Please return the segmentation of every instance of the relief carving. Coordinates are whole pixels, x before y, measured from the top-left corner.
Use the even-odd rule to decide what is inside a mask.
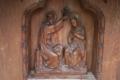
[[[104,46],[100,47],[100,44],[104,44],[104,38],[105,20],[104,15],[100,8],[90,4],[91,3],[86,0],[42,0],[42,1],[35,3],[34,3],[24,11],[23,17],[22,28],[22,39],[21,46],[22,44],[23,65],[23,74],[24,80],[27,80],[27,78],[47,78],[60,77],[65,78],[69,75],[80,75],[80,79],[84,73],[87,73],[87,70],[93,72],[100,80],[100,78],[102,71],[103,48]],[[61,73],[57,75],[56,76],[57,73]],[[86,61],[86,57],[87,55],[87,59]]]
[[[37,56],[36,63],[36,71],[62,71],[66,72],[73,71],[79,71],[84,68],[85,70],[85,71],[82,72],[84,73],[86,72],[86,35],[85,28],[82,24],[80,17],[80,15],[76,13],[71,11],[68,7],[65,7],[62,12],[62,15],[60,19],[57,19],[57,16],[55,11],[53,10],[47,12],[45,16],[45,18],[41,24],[39,32],[38,41],[38,51],[36,52]],[[61,44],[59,40],[58,39],[60,35],[56,33],[61,32],[59,31],[63,29],[61,28],[67,27],[65,26],[69,27],[68,33],[65,34],[63,34],[68,36],[66,37],[67,41],[66,44],[64,43]]]

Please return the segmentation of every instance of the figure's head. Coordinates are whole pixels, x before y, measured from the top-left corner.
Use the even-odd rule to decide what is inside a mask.
[[[79,15],[77,14],[73,14],[75,13],[72,14],[70,20],[71,18],[71,23],[73,27],[79,27],[81,25],[81,21]]]
[[[56,20],[56,16],[55,11],[51,10],[53,11],[49,11],[46,15],[46,20],[47,20],[49,24],[54,24]]]

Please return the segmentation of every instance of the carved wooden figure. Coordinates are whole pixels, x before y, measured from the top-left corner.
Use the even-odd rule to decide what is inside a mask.
[[[38,40],[39,53],[37,53],[42,55],[40,56],[43,60],[42,61],[44,62],[41,62],[43,65],[38,65],[39,63],[37,60],[37,66],[39,69],[39,66],[41,66],[51,68],[57,68],[59,66],[60,60],[59,62],[59,57],[62,53],[62,45],[59,45],[61,44],[55,42],[55,40],[54,42],[55,38],[53,38],[54,34],[56,34],[63,26],[62,21],[63,23],[63,19],[62,18],[58,20],[56,19],[56,15],[54,11],[51,11],[47,12],[45,17],[46,17],[42,24],[42,27],[40,27],[40,30],[38,38],[40,39],[38,39],[39,41]]]
[[[86,43],[85,37],[86,37],[85,33],[85,29],[81,22],[80,17],[79,15],[74,13],[75,12],[70,12],[72,13],[69,13],[68,19],[69,17],[69,21],[71,24],[71,29],[69,33],[68,40],[68,45],[65,49],[65,54],[64,52],[65,56],[65,62],[68,66],[69,64],[69,67],[76,68],[78,71],[80,67],[85,67],[86,59],[86,47],[85,49],[86,44],[85,41]]]

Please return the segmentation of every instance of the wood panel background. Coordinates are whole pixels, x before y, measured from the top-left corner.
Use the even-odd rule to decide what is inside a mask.
[[[25,9],[33,3],[39,0],[0,0],[0,80],[23,80],[22,77],[22,63],[21,44],[21,26],[22,16]],[[102,80],[119,80],[120,67],[119,63],[120,65],[120,0],[89,0],[90,3],[100,8],[103,12],[105,16],[105,28],[104,49],[103,60],[104,62],[102,64]]]

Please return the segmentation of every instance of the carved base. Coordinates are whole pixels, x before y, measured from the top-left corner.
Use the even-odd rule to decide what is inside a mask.
[[[68,74],[70,75],[66,74],[61,75],[57,74],[56,75],[54,74],[55,75],[49,74],[45,74],[47,75],[43,74],[42,73],[41,77],[35,77],[35,76],[31,78],[30,76],[28,79],[29,80],[45,80],[43,79],[48,80],[54,80],[52,79],[57,80],[64,80],[68,79],[69,80],[69,79],[73,80],[71,79],[76,80],[96,80],[94,76],[91,72],[87,72],[89,73],[82,75],[80,75],[76,74],[78,75]]]
[[[48,68],[43,66],[43,67],[35,72],[36,74],[47,73],[52,73],[50,74],[54,73],[52,74],[56,73],[60,73],[58,74],[64,73],[68,73],[66,74],[72,73],[85,74],[87,73],[87,67],[86,66],[82,67],[78,67],[80,66],[74,68],[70,68],[70,67],[66,65],[63,65],[58,68],[54,69],[52,69]],[[32,72],[31,73],[32,75]]]
[[[37,80],[41,79],[46,79],[47,78],[48,79],[53,78],[51,79],[55,78],[56,80],[56,78],[65,79],[63,78],[69,79],[67,78],[71,79],[73,78],[77,79],[75,78],[83,79],[81,78],[86,78],[86,75],[90,74],[88,73],[87,72],[87,68],[81,68],[81,69],[77,71],[78,70],[74,71],[76,70],[68,70],[64,69],[63,73],[61,70],[55,70],[55,69],[52,71],[47,71],[49,70],[38,72],[40,73],[31,72],[31,74],[29,74],[29,77],[30,79],[27,80],[32,80],[31,77],[34,80],[35,80],[37,79],[34,79],[35,78],[39,79]]]

